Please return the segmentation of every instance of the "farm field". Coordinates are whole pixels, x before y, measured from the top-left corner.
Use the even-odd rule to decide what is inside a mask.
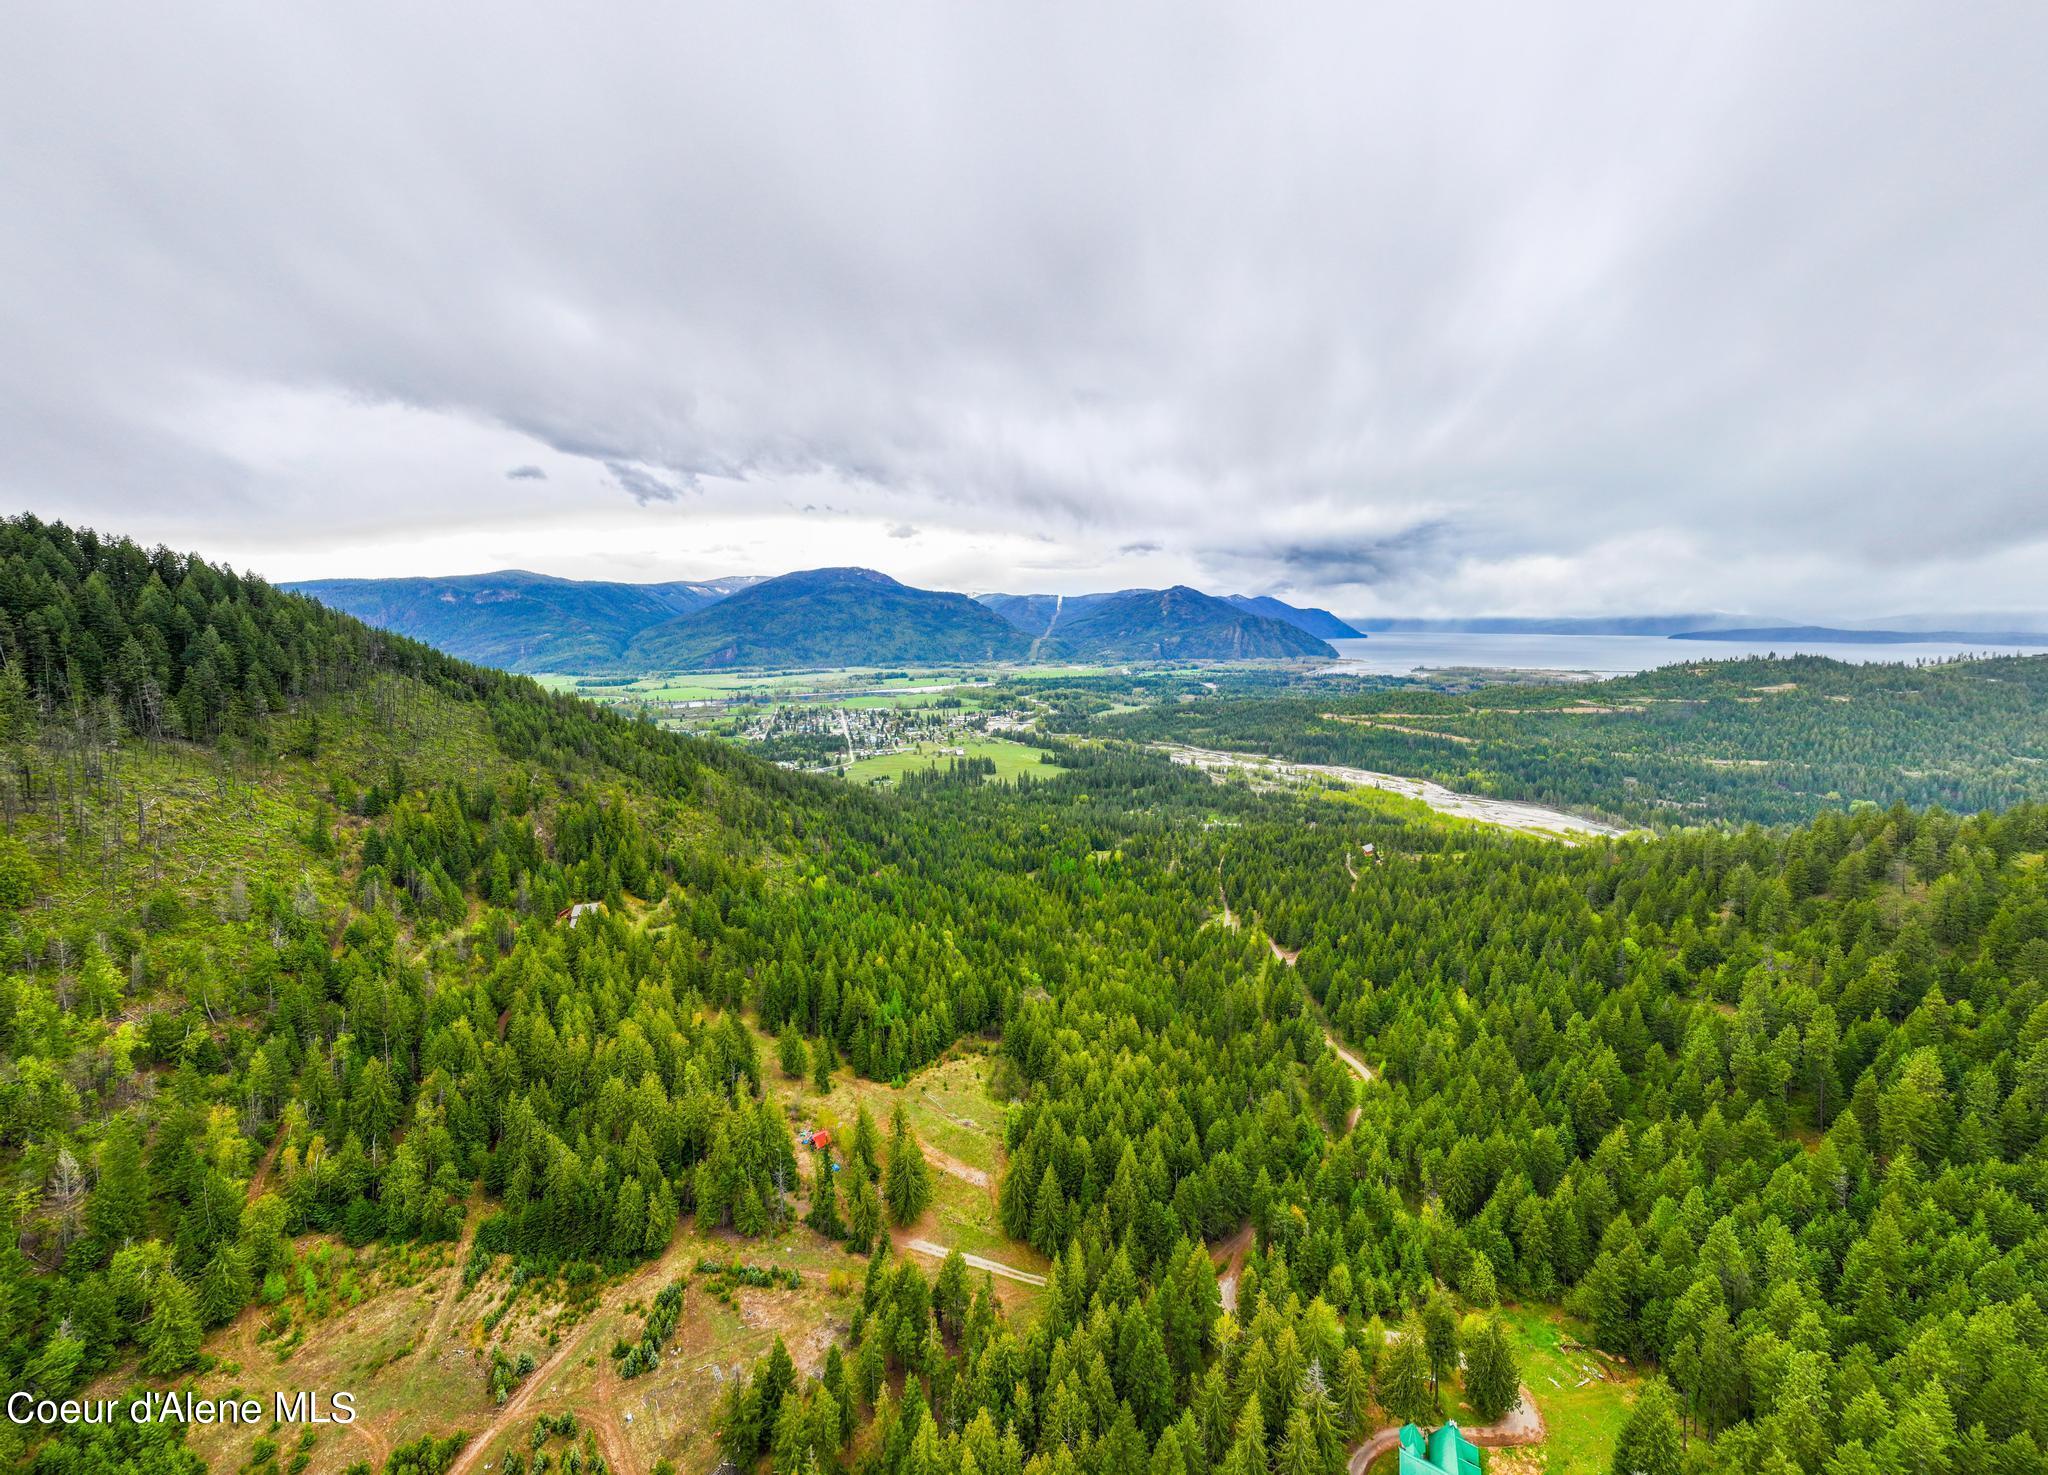
[[[1040,749],[998,738],[970,737],[952,744],[922,743],[909,750],[862,759],[847,769],[845,777],[853,783],[886,783],[900,781],[905,775],[929,768],[943,768],[951,757],[992,758],[996,765],[995,777],[1002,780],[1039,778],[1046,774]]]
[[[999,737],[967,737],[953,744],[920,744],[906,751],[864,758],[846,770],[847,783],[896,783],[907,774],[930,768],[944,768],[950,758],[994,758],[996,778],[1039,778],[1047,773],[1040,750]]]
[[[980,685],[991,681],[994,669],[871,667],[847,667],[818,670],[771,672],[660,672],[629,679],[546,673],[533,678],[550,691],[572,691],[598,702],[633,700],[684,701],[842,691],[885,691],[939,685]]]

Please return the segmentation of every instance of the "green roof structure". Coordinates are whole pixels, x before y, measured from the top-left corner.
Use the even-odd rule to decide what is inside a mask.
[[[1398,1435],[1399,1475],[1480,1475],[1481,1459],[1478,1447],[1464,1437],[1454,1421],[1439,1427],[1426,1436],[1413,1422],[1403,1426]]]

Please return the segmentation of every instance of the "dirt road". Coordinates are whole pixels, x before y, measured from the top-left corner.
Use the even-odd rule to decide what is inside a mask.
[[[992,1185],[991,1175],[986,1171],[972,1166],[936,1148],[927,1140],[920,1136],[919,1141],[927,1161],[932,1167],[979,1188],[986,1189]]]
[[[1520,1401],[1515,1408],[1497,1424],[1461,1429],[1464,1436],[1474,1444],[1490,1448],[1509,1447],[1541,1443],[1547,1435],[1547,1428],[1530,1390],[1523,1384]],[[1349,1475],[1364,1475],[1375,1459],[1398,1442],[1400,1426],[1389,1425],[1378,1430],[1352,1449],[1348,1464]]]
[[[1334,1034],[1326,1030],[1325,1039],[1328,1046],[1363,1082],[1370,1083],[1376,1079],[1372,1068],[1338,1042]]]
[[[1007,1278],[1027,1285],[1042,1287],[1048,1283],[1045,1276],[1021,1270],[981,1256],[962,1251],[962,1258],[969,1267]],[[923,1238],[911,1238],[899,1241],[901,1247],[922,1255],[943,1260],[953,1251]]]
[[[1372,1068],[1340,1044],[1333,1033],[1326,1028],[1325,1035],[1326,1044],[1363,1082],[1369,1084],[1376,1078]],[[1347,1116],[1346,1125],[1347,1132],[1355,1128],[1362,1114],[1362,1105],[1354,1104]]]
[[[1217,1282],[1224,1311],[1234,1314],[1237,1306],[1237,1292],[1243,1266],[1254,1239],[1254,1226],[1247,1224],[1233,1236],[1212,1247],[1211,1254],[1224,1269]]]
[[[578,1350],[585,1350],[600,1327],[610,1324],[606,1316],[592,1313],[566,1334],[557,1350],[529,1375],[469,1442],[443,1475],[466,1475],[481,1468],[480,1462],[494,1441],[535,1399],[546,1395],[553,1377]],[[663,1280],[675,1271],[670,1262],[675,1253],[672,1245],[670,1251],[615,1285],[606,1298],[613,1307],[642,1293],[649,1285]],[[615,1449],[621,1439],[616,1427],[598,1429],[604,1444]],[[588,1420],[592,1410],[580,1410]]]

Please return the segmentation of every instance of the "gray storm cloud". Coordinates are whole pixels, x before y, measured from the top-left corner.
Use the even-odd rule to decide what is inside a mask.
[[[887,528],[951,531],[962,550],[1050,538],[1084,584],[1148,582],[1164,560],[1358,610],[1568,612],[1678,605],[1841,614],[2031,602],[2048,567],[2048,94],[2037,83],[2048,13],[2031,6],[1364,7],[625,7],[576,17],[497,6],[88,8],[35,2],[12,11],[0,87],[0,485],[16,506],[201,546],[224,530],[286,563],[306,543],[428,514],[443,529],[574,514],[575,506],[739,514],[829,503]],[[1060,583],[1058,565],[962,571],[979,588]]]

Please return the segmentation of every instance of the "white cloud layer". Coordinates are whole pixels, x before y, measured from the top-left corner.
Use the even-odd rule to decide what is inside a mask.
[[[1815,617],[2048,605],[2048,93],[2037,80],[2048,17],[2037,5],[1409,7],[798,5],[90,7],[35,0],[11,10],[0,99],[0,493],[17,506],[224,556],[279,577],[529,568],[647,579],[858,561],[950,587],[1073,590],[1171,581],[1294,593],[1353,613],[1568,613],[1721,608]]]

